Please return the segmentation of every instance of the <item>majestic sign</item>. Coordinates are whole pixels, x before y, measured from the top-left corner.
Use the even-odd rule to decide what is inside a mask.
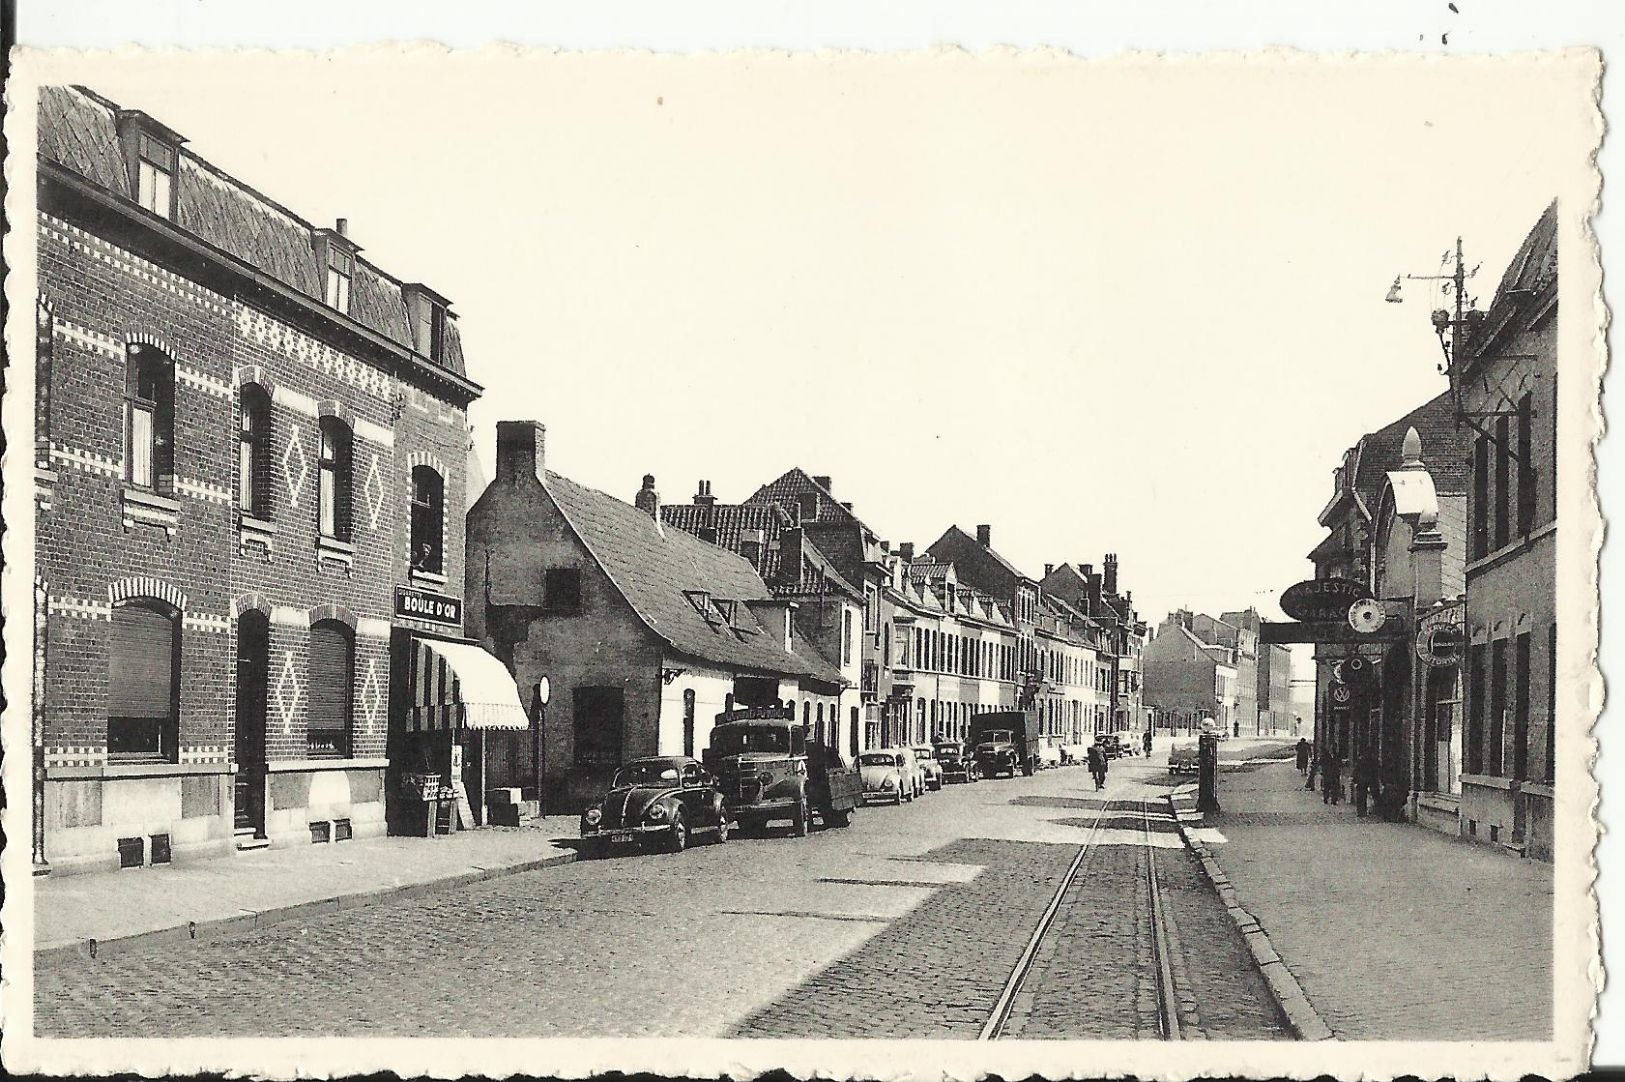
[[[396,587],[395,612],[396,616],[452,626],[461,626],[462,599],[405,587]]]
[[[1281,609],[1292,619],[1308,622],[1345,620],[1351,606],[1356,602],[1369,598],[1372,594],[1365,586],[1352,580],[1337,578],[1304,580],[1288,588],[1280,598]]]
[[[1462,625],[1452,622],[1432,624],[1419,632],[1416,641],[1416,652],[1419,659],[1430,667],[1447,667],[1459,664],[1464,640]]]

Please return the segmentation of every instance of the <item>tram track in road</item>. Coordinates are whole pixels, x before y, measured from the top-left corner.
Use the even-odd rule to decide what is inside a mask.
[[[1138,807],[1131,814],[1139,820],[1144,868],[1145,900],[1158,1035],[1165,1040],[1185,1039],[1185,1016],[1176,985],[1176,955],[1169,927],[1171,919],[1163,904],[1161,884],[1156,865],[1151,801],[1139,799],[1132,801],[1103,801],[1088,829],[1088,833],[1039,918],[1024,949],[1006,981],[978,1035],[978,1040],[998,1040],[1020,1035],[1009,1032],[1027,994],[1026,987],[1072,889],[1092,866],[1101,850],[1102,831],[1108,820],[1127,817],[1121,805],[1129,802]]]

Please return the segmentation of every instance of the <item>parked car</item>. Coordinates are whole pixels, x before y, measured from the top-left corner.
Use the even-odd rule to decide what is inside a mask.
[[[975,757],[984,778],[1002,774],[1012,778],[1018,771],[1029,776],[1039,768],[1039,743],[1037,717],[1035,711],[988,711],[972,718],[971,740],[975,748]]]
[[[1169,775],[1190,774],[1198,774],[1198,751],[1196,742],[1176,742],[1170,749],[1168,764]]]
[[[887,802],[899,805],[914,798],[912,760],[911,754],[893,749],[865,752],[859,756],[857,764],[862,786],[862,797],[865,802]]]
[[[638,840],[647,850],[663,846],[674,853],[685,850],[696,833],[708,833],[719,843],[727,842],[731,820],[716,780],[698,761],[683,756],[656,756],[632,760],[617,771],[605,796],[588,806],[581,815],[580,827],[584,856],[603,856],[615,841]]]
[[[955,779],[969,783],[980,779],[980,771],[971,752],[965,745],[955,741],[938,741],[934,747],[936,761],[941,765],[944,780]]]
[[[793,719],[793,710],[776,708],[751,708],[748,716],[714,724],[704,755],[706,766],[718,776],[718,785],[742,831],[761,831],[771,820],[789,821],[793,835],[806,836],[816,815],[826,826],[845,827],[861,799],[861,782],[834,750],[808,740],[805,728]]]
[[[917,768],[921,774],[922,784],[926,790],[939,791],[943,788],[943,766],[935,757],[934,747],[930,745],[920,745],[912,748]]]

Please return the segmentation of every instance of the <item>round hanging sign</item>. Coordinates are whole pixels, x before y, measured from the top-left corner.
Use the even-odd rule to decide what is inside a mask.
[[[1459,664],[1464,636],[1462,625],[1452,622],[1433,624],[1419,632],[1416,642],[1416,653],[1422,662],[1431,667],[1447,667]]]
[[[1347,617],[1348,624],[1354,631],[1364,634],[1370,634],[1380,629],[1386,621],[1385,613],[1380,603],[1374,599],[1367,598],[1356,602],[1348,608]]]
[[[1354,580],[1338,578],[1304,580],[1287,589],[1280,597],[1280,607],[1288,617],[1304,622],[1345,621],[1352,605],[1371,596],[1369,589]]]

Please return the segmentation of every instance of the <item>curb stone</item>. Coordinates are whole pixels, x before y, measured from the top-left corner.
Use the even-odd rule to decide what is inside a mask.
[[[576,861],[578,853],[570,851],[510,864],[480,867],[431,880],[382,888],[365,888],[327,898],[258,910],[240,910],[238,914],[202,921],[188,921],[168,927],[98,940],[85,939],[35,950],[35,962],[67,960],[78,957],[101,958],[143,948],[165,945],[176,946],[192,942],[255,931],[283,921],[330,915],[379,903],[409,900],[432,893]]]
[[[1178,792],[1167,796],[1172,817],[1182,841],[1197,857],[1204,872],[1253,958],[1289,1027],[1298,1039],[1309,1041],[1335,1039],[1334,1033],[1317,1011],[1279,954],[1275,951],[1266,931],[1253,915],[1241,906],[1233,885],[1219,867],[1205,844],[1192,837],[1187,825],[1191,821],[1200,821],[1200,816],[1178,806]]]

